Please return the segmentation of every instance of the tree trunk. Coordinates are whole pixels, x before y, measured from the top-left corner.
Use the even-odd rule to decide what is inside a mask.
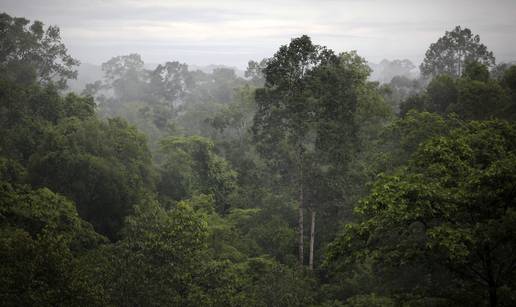
[[[299,221],[298,219],[299,227],[299,260],[302,266],[304,263],[304,215],[303,208],[304,210],[303,188],[303,184],[300,184],[299,205]]]
[[[311,209],[311,221],[310,240],[310,245],[309,264],[309,269],[312,270],[313,270],[314,249],[315,235],[315,221],[316,211],[313,209]]]

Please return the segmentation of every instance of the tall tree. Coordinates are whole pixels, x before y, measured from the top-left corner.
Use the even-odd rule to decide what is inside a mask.
[[[332,51],[320,46],[312,44],[311,39],[306,35],[292,40],[289,45],[283,45],[269,61],[263,71],[265,75],[265,88],[256,90],[257,111],[255,115],[253,129],[255,138],[260,152],[272,162],[284,166],[283,175],[297,185],[299,198],[299,262],[304,263],[304,211],[305,203],[304,198],[306,191],[304,181],[304,164],[307,163],[305,153],[314,147],[314,136],[310,129],[314,122],[314,111],[307,92],[307,77],[319,64],[337,60]]]
[[[468,27],[463,29],[457,25],[453,31],[446,31],[444,36],[439,38],[436,42],[431,44],[425,55],[423,62],[420,67],[421,73],[425,76],[435,76],[441,74],[447,74],[456,77],[461,76],[465,68],[465,63],[470,62],[479,62],[490,67],[495,65],[495,58],[492,52],[488,50],[484,44],[480,43],[480,39],[479,35],[474,35]]]

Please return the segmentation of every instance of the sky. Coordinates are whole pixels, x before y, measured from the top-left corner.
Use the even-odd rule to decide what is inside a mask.
[[[178,61],[196,65],[221,64],[245,69],[248,61],[272,56],[279,46],[286,44],[293,38],[305,34],[309,35],[314,43],[327,46],[337,52],[355,50],[370,62],[377,63],[384,59],[408,59],[417,64],[421,62],[427,48],[448,30],[452,30],[457,25],[470,28],[495,55],[498,62],[516,60],[516,0],[339,0],[240,0],[193,0],[187,1],[173,0],[0,0],[0,10],[14,16],[40,20],[47,25],[56,25],[60,27],[62,37],[72,56],[85,63],[100,64],[117,55],[139,53],[146,63],[162,63],[168,61]]]

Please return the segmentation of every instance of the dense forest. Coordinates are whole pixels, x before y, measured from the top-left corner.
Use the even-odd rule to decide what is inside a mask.
[[[0,305],[10,306],[516,306],[516,65],[495,62],[495,56],[469,28],[443,29],[443,36],[430,45],[419,68],[407,60],[385,61],[373,68],[355,51],[338,52],[318,44],[305,34],[283,43],[271,57],[250,61],[243,77],[227,66],[204,71],[173,60],[150,68],[137,53],[115,56],[101,65],[102,76],[77,92],[66,85],[77,76],[78,61],[67,50],[58,27],[1,13],[0,26]]]

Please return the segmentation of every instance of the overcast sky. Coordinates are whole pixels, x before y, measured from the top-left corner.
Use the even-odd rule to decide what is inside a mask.
[[[0,10],[12,15],[41,20],[46,24],[58,25],[61,29],[62,36],[72,55],[84,62],[99,64],[113,56],[137,52],[141,55],[147,63],[158,63],[173,60],[199,65],[222,64],[244,68],[248,60],[271,56],[280,45],[288,43],[292,37],[308,34],[315,43],[328,46],[337,52],[355,50],[369,61],[378,62],[384,59],[407,58],[417,63],[421,62],[428,45],[458,24],[468,27],[481,36],[481,41],[493,51],[498,61],[516,60],[516,0],[339,0],[263,0],[257,1],[205,0],[138,0],[0,0]]]

